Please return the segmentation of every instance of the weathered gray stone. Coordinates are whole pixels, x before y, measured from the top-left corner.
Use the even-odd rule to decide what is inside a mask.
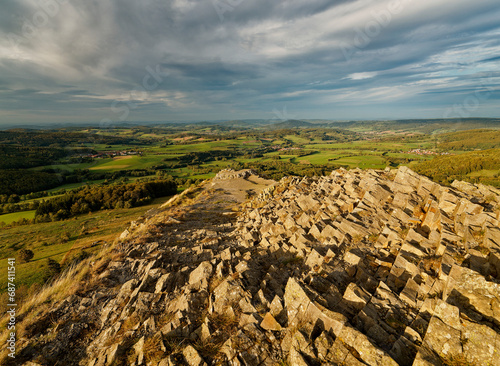
[[[373,345],[370,341],[369,338],[360,332],[348,326],[344,326],[339,336],[339,337],[346,345],[355,350],[363,361],[370,365],[392,365],[397,366],[397,363],[387,354],[382,350]]]
[[[306,259],[305,265],[315,271],[319,271],[320,267],[323,262],[323,256],[320,255],[317,251],[313,249],[310,253]]]
[[[233,303],[238,302],[246,295],[244,291],[240,285],[234,280],[225,279],[213,292],[215,299],[214,298],[213,308],[215,312],[219,313],[223,313],[225,309]]]
[[[446,359],[451,360],[458,357],[462,354],[461,332],[445,323],[437,317],[433,317],[430,322],[423,342],[432,350],[438,354],[441,359]]]
[[[347,288],[344,294],[343,298],[348,305],[358,311],[364,308],[364,307],[369,300],[371,295],[358,286],[354,283],[350,283]]]
[[[468,312],[478,313],[486,319],[500,325],[500,285],[492,282],[486,281],[485,278],[476,272],[466,268],[453,265],[449,275],[443,297],[446,301],[458,307],[461,311]]]

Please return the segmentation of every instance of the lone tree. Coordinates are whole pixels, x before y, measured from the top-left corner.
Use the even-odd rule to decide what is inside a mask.
[[[22,262],[29,262],[34,256],[34,252],[28,249],[23,249],[19,251],[19,256]]]

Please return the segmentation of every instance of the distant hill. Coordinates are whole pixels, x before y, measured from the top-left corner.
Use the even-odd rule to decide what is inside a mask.
[[[332,126],[349,129],[356,131],[374,132],[387,131],[400,131],[422,133],[426,134],[447,133],[475,129],[500,129],[500,119],[492,118],[470,118],[468,119],[420,119],[398,120],[382,120],[360,121],[338,122],[333,122],[329,125]]]
[[[270,128],[275,129],[279,129],[298,128],[304,128],[317,127],[317,125],[312,123],[300,120],[286,120],[286,121],[275,123],[271,125],[270,124]]]
[[[271,126],[274,128],[315,127],[338,128],[375,131],[395,130],[416,130],[424,133],[460,131],[470,129],[500,129],[500,118],[465,118],[461,119],[420,119],[382,120],[357,120],[313,119],[289,120],[277,123],[275,119],[238,119],[228,120],[182,121],[178,120],[172,121],[114,121],[112,127],[133,127],[140,126],[163,127],[208,126],[212,126],[216,125],[221,126],[241,128],[259,128]],[[0,130],[16,128],[31,129],[59,129],[63,128],[68,129],[87,127],[97,128],[102,127],[99,123],[93,122],[82,122],[78,123],[62,123],[28,124],[21,125],[17,124],[4,124],[0,125]],[[278,126],[283,123],[283,127]],[[292,126],[287,125],[291,122]],[[296,125],[297,121],[301,124]],[[309,123],[311,125],[303,125]]]
[[[468,150],[500,148],[500,130],[478,129],[476,130],[470,130],[451,133],[442,134],[438,137],[441,142],[438,147],[444,150]]]

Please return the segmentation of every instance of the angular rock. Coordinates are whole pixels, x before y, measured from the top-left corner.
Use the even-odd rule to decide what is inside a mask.
[[[263,329],[268,330],[277,331],[281,331],[282,329],[281,325],[277,322],[275,318],[268,311],[264,317],[260,325]]]

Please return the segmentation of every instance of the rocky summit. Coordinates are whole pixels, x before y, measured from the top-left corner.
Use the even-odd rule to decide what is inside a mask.
[[[494,188],[457,182],[450,187],[441,186],[405,167],[395,170],[335,170],[328,176],[310,178],[286,177],[278,182],[262,179],[251,171],[223,171],[215,178],[172,198],[167,204],[131,225],[120,237],[105,261],[93,263],[87,277],[76,293],[27,325],[24,337],[19,340],[17,363],[27,365],[141,365],[156,366],[179,365],[295,365],[500,365],[500,192]]]

